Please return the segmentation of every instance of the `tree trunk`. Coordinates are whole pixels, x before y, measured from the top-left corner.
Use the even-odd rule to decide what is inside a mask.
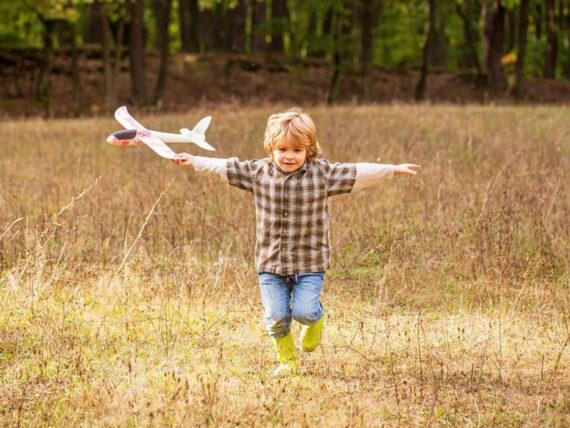
[[[541,40],[542,36],[542,22],[543,24],[542,9],[540,3],[536,3],[535,12],[536,10],[535,29],[535,35],[537,40]]]
[[[289,19],[286,0],[272,0],[271,23],[271,42],[269,48],[271,52],[282,53],[284,50],[283,36],[288,29]]]
[[[336,49],[333,55],[333,70],[327,103],[329,104],[333,104],[338,101],[340,94],[340,69],[342,64],[342,60],[340,50]],[[338,39],[335,38],[335,44],[337,43]]]
[[[226,50],[236,53],[241,53],[245,52],[246,25],[247,13],[247,7],[246,0],[239,0],[235,8],[228,10],[228,30],[225,42],[226,46]]]
[[[98,0],[91,3],[85,5],[85,22],[84,29],[84,42],[87,44],[102,44],[102,35],[100,21],[101,5]]]
[[[200,34],[199,38],[200,42],[200,52],[204,53],[214,50],[215,42],[213,38],[213,34],[211,30],[214,25],[214,14],[212,10],[208,8],[201,10],[200,15]]]
[[[153,96],[153,104],[158,107],[160,107],[162,103],[162,99],[166,82],[168,67],[169,41],[169,35],[168,28],[170,19],[172,0],[153,0],[153,7],[156,18],[157,30],[160,54],[160,61],[157,79]]]
[[[315,42],[318,42],[319,37],[317,33],[318,18],[317,13],[314,8],[311,8],[309,12],[307,34],[305,47],[308,56],[312,56],[316,51],[315,47]]]
[[[101,7],[99,10],[100,16],[99,14],[102,38],[102,55],[104,79],[104,103],[106,111],[111,111],[115,108],[117,103],[116,82],[111,52],[113,45],[113,37],[109,19]]]
[[[374,57],[374,45],[373,32],[378,20],[379,5],[377,0],[370,1],[362,0],[361,5],[361,40],[362,62],[361,73],[362,85],[361,100],[364,102],[368,102],[371,98],[372,72]]]
[[[66,31],[68,40],[71,50],[71,68],[72,76],[73,98],[73,115],[76,117],[80,115],[81,109],[82,92],[79,65],[79,53],[77,48],[76,35],[76,26],[68,21]]]
[[[422,53],[422,63],[419,81],[416,87],[415,96],[416,101],[421,101],[425,99],[425,92],[427,84],[427,77],[429,65],[429,54],[431,50],[431,45],[433,42],[435,26],[436,0],[428,0],[428,18],[425,33],[425,40]]]
[[[524,99],[526,91],[526,81],[524,71],[526,57],[527,41],[528,26],[529,4],[529,0],[521,0],[519,11],[518,38],[518,47],[516,67],[516,72],[515,95],[518,100]]]
[[[229,1],[222,0],[221,2],[216,4],[214,11],[215,21],[215,49],[218,51],[223,51],[225,48],[225,41],[227,37],[228,28],[227,23],[227,12]]]
[[[266,22],[266,17],[265,2],[258,0],[252,0],[253,13],[252,16],[252,38],[251,47],[253,52],[262,52],[266,51],[267,46],[265,40],[265,31],[263,27]]]
[[[555,0],[545,0],[545,20],[547,35],[547,42],[545,55],[544,70],[543,74],[545,78],[555,78],[558,44],[556,29],[554,8],[555,4]]]
[[[117,83],[120,73],[125,27],[125,22],[122,18],[117,22],[116,37],[113,34],[109,17],[106,14],[100,2],[98,2],[94,4],[98,7],[98,16],[102,38],[101,44],[102,48],[102,53],[104,84],[104,106],[107,111],[112,111],[116,108],[118,95],[117,92]]]
[[[310,15],[308,33],[309,31],[308,40],[308,51],[311,56],[319,58],[323,57],[330,53],[333,54],[333,51],[329,52],[326,47],[328,43],[323,43],[330,38],[334,40],[334,32],[332,25],[334,10],[334,6],[329,6],[324,15],[322,25],[322,33],[320,36],[317,31],[318,23],[318,16],[317,11],[313,8]]]
[[[507,33],[506,50],[508,53],[514,50],[516,45],[517,29],[517,23],[515,9],[509,10],[506,14]]]
[[[124,44],[125,28],[125,21],[122,17],[117,24],[116,38],[115,42],[113,72],[113,78],[115,82],[117,82],[120,74],[122,61]]]
[[[341,81],[341,70],[346,53],[345,51],[346,39],[351,31],[351,16],[346,16],[346,11],[350,11],[344,0],[336,12],[336,27],[334,28],[333,55],[333,69],[327,102],[328,104],[332,104],[338,101],[340,97]]]
[[[568,16],[566,16],[565,12],[566,8],[564,2],[565,1],[559,1],[558,4],[558,20],[557,18],[559,32],[561,33],[568,29]]]
[[[332,36],[334,37],[335,30],[333,27],[334,10],[334,6],[330,6],[327,10],[324,17],[323,26],[323,36]]]
[[[198,4],[198,0],[179,0],[179,8],[180,30],[182,47],[182,51],[194,53],[199,52],[200,48],[200,30],[199,26],[200,12]]]
[[[41,62],[39,68],[38,78],[36,84],[36,99],[42,106],[46,118],[51,117],[50,92],[50,78],[52,67],[52,60],[54,40],[56,25],[56,21],[52,20],[48,20],[40,16],[39,18],[43,25],[43,53]]]
[[[562,1],[559,4],[559,13],[558,17],[559,23],[559,31],[565,33],[567,38],[570,30],[570,8],[566,8]],[[570,58],[568,58],[568,54],[566,54],[566,58],[563,65],[562,72],[564,78],[570,79]]]
[[[503,53],[505,26],[505,9],[501,3],[501,0],[487,0],[483,2],[483,12],[485,25],[484,31],[486,42],[486,70],[488,74],[489,84],[492,91],[497,94],[504,90],[506,82],[502,69],[501,61]]]
[[[144,73],[144,23],[143,19],[144,9],[144,0],[133,0],[130,4],[131,23],[130,44],[130,62],[131,88],[132,100],[135,105],[143,105],[146,101],[146,95]]]
[[[447,68],[448,53],[449,41],[445,33],[445,28],[443,22],[438,25],[436,23],[432,31],[429,47],[428,60],[430,68],[431,67]]]
[[[476,68],[477,72],[481,73],[481,66],[477,49],[477,39],[476,32],[473,27],[473,24],[471,20],[470,3],[466,1],[466,11],[462,8],[461,4],[456,1],[455,4],[456,10],[463,23],[465,41],[468,52],[468,63],[470,67]]]
[[[222,5],[219,3],[215,3],[213,8],[204,9],[200,14],[200,41],[202,42],[201,51],[206,52],[221,50],[221,41],[223,40],[224,30],[222,12]]]

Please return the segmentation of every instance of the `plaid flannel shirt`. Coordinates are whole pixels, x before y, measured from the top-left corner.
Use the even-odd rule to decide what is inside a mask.
[[[256,270],[285,275],[300,273],[325,271],[329,266],[330,247],[329,242],[329,221],[327,197],[352,192],[356,177],[356,164],[346,163],[331,163],[323,159],[313,159],[307,162],[299,169],[291,173],[284,172],[269,158],[260,160],[240,161],[236,158],[229,158],[227,162],[227,177],[230,184],[239,188],[253,193],[256,207]]]

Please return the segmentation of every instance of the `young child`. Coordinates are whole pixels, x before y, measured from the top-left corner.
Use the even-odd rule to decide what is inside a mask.
[[[320,345],[325,320],[324,311],[320,301],[325,272],[329,265],[329,225],[327,203],[329,197],[368,187],[385,178],[391,178],[395,175],[416,175],[417,164],[392,165],[369,163],[332,163],[318,157],[320,153],[315,126],[310,116],[297,107],[285,112],[271,115],[268,120],[264,138],[264,147],[269,157],[264,159],[241,161],[236,158],[225,159],[201,157],[180,153],[174,161],[181,166],[192,166],[197,172],[218,174],[222,180],[234,186],[253,193],[256,210],[256,243],[255,262],[258,274],[266,327],[275,345],[279,363],[273,374],[280,375],[296,372],[298,359],[290,328],[292,318],[304,325],[301,340],[302,349],[312,352]]]

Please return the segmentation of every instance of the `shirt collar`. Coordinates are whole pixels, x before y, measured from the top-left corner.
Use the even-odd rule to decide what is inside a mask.
[[[274,160],[270,158],[270,160],[275,169],[282,175],[284,176],[288,176],[293,175],[297,173],[305,173],[307,169],[307,159],[300,168],[292,172],[287,172],[281,169],[278,165]]]

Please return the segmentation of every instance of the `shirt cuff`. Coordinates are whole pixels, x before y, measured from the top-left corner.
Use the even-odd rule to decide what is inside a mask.
[[[227,163],[228,159],[220,158],[215,158],[196,156],[192,156],[192,163],[194,168],[197,173],[204,175],[212,175],[216,174],[225,182],[229,182],[227,172]]]
[[[391,164],[365,163],[356,163],[356,177],[353,190],[356,191],[369,187],[384,179],[389,179],[393,178],[395,171],[395,165]]]

